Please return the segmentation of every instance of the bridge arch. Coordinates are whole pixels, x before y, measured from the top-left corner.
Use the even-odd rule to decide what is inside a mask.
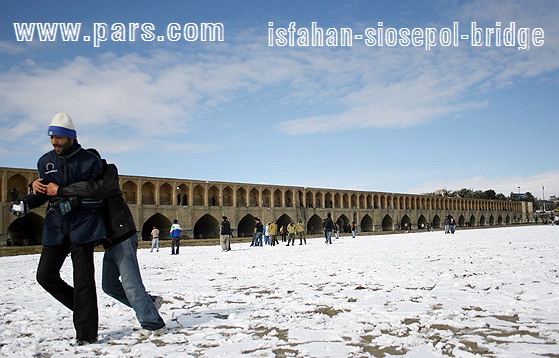
[[[348,227],[350,222],[348,218],[344,215],[342,213],[336,221],[336,223],[340,232],[345,232],[345,230],[344,229]]]
[[[283,226],[287,229],[287,225],[294,220],[288,215],[286,214],[282,214],[277,220],[278,228],[282,228],[280,227]]]
[[[373,219],[367,214],[362,218],[360,226],[362,232],[371,232],[374,230]]]
[[[151,232],[154,226],[160,230],[160,240],[169,239],[169,230],[171,226],[171,220],[159,213],[156,213],[146,220],[142,226],[141,235],[141,240],[151,240]]]
[[[252,237],[254,234],[255,221],[255,217],[251,214],[247,214],[240,220],[237,226],[237,236],[240,237]]]
[[[404,215],[401,220],[400,223],[400,229],[403,230],[411,230],[411,222],[410,218],[406,215]]]
[[[217,238],[219,237],[220,227],[218,220],[214,218],[211,214],[206,214],[200,218],[195,224],[193,230],[193,239],[202,239]]]
[[[441,220],[439,216],[437,215],[436,214],[433,218],[432,222],[433,228],[440,228],[441,226]]]
[[[14,246],[40,245],[42,242],[42,237],[44,222],[44,218],[37,214],[31,212],[24,216],[13,221],[8,228],[9,245]]]
[[[418,224],[417,222],[418,229],[425,229],[427,226],[427,221],[424,215],[420,215],[420,217],[418,219]]]
[[[385,215],[382,221],[382,231],[392,231],[393,229],[393,221],[390,215],[386,214],[388,215]]]
[[[312,234],[319,234],[323,232],[322,229],[322,219],[316,214],[314,214],[309,220],[307,224],[307,233]]]

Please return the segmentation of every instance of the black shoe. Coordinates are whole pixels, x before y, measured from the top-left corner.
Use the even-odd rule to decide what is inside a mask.
[[[82,346],[94,343],[97,341],[97,338],[95,338],[91,340],[82,340],[76,339],[75,343],[72,345],[77,346]]]

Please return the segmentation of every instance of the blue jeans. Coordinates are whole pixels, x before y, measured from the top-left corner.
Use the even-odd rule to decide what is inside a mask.
[[[325,235],[326,243],[332,244],[332,238],[331,240],[332,235],[332,231],[325,231]]]
[[[146,291],[142,281],[136,254],[138,243],[138,236],[135,234],[128,239],[105,250],[103,261],[102,288],[105,293],[126,305],[134,309],[139,322],[144,329],[155,330],[162,328],[165,324],[154,304],[153,298]]]
[[[262,241],[262,232],[258,232],[256,233],[255,234],[254,242],[254,246],[263,246]]]
[[[159,251],[159,238],[153,238],[152,240],[151,251],[149,252],[152,252],[154,248],[155,247],[156,247],[156,251]]]

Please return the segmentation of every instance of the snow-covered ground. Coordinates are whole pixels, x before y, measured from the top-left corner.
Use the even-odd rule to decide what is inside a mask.
[[[142,339],[138,332],[139,327],[133,311],[103,294],[100,288],[101,253],[96,254],[100,320],[100,339],[98,343],[80,347],[71,346],[74,336],[70,312],[46,293],[34,280],[39,256],[1,257],[0,275],[3,288],[0,292],[0,355],[10,357],[237,357],[381,357],[388,356],[425,357],[559,357],[559,226],[527,226],[456,231],[454,235],[432,232],[372,236],[344,237],[327,246],[322,239],[309,239],[307,245],[252,248],[247,244],[235,244],[231,252],[222,252],[218,246],[202,247],[182,247],[180,256],[172,256],[168,247],[154,254],[145,249],[139,250],[138,255],[145,284],[150,292],[165,297],[161,313],[171,331],[162,337]],[[71,278],[71,266],[69,258],[64,267],[64,277]]]

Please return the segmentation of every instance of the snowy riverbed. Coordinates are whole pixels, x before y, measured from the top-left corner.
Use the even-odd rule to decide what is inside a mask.
[[[162,337],[142,339],[138,332],[139,326],[133,311],[105,295],[100,288],[102,253],[95,253],[100,315],[100,341],[87,346],[73,347],[74,335],[70,312],[44,291],[34,280],[39,255],[0,258],[3,289],[0,294],[0,356],[15,357],[237,357],[374,357],[393,356],[418,357],[542,357],[559,355],[559,226],[524,226],[456,231],[454,235],[432,232],[342,238],[327,246],[322,239],[309,239],[307,245],[252,248],[247,244],[234,244],[231,252],[222,252],[218,246],[182,247],[180,255],[170,255],[170,247],[151,253],[146,249],[138,250],[138,256],[145,285],[151,293],[163,296],[165,300],[161,313],[170,330]],[[63,277],[71,279],[71,262],[69,258],[63,269]]]

